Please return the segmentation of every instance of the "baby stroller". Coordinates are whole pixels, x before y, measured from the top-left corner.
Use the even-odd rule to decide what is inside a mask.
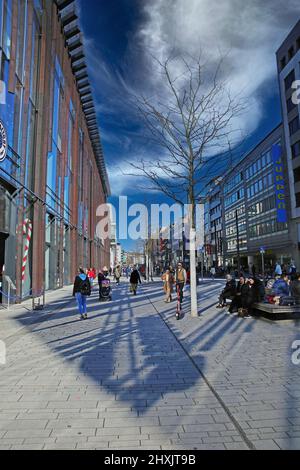
[[[102,281],[100,286],[99,299],[101,301],[112,301],[112,297],[111,293],[112,291],[111,287],[111,283],[110,279],[106,278],[103,280]]]

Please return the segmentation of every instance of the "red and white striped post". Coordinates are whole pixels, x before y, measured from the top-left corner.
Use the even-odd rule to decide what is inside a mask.
[[[22,285],[24,285],[26,274],[26,265],[27,267],[29,249],[32,236],[32,223],[30,219],[25,219],[23,223],[23,235],[27,237],[26,238],[24,250],[24,254],[22,264]]]

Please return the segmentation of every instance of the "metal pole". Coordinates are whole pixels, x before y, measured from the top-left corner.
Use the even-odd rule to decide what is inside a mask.
[[[7,310],[10,310],[10,299],[11,289],[11,285],[9,281],[8,286],[8,303]]]
[[[264,254],[262,251],[261,256],[262,254],[262,273],[263,279],[265,278],[265,274],[264,259]]]
[[[215,258],[216,256],[215,267],[217,271],[218,268],[218,247],[217,238],[217,234],[216,221],[214,225],[215,233]]]
[[[202,284],[204,280],[204,251],[202,251],[202,259],[201,266],[201,270]]]

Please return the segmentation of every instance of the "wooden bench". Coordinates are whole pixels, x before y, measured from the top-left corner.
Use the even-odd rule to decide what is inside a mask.
[[[292,306],[283,306],[272,304],[261,302],[260,302],[258,303],[253,304],[253,309],[259,312],[262,312],[264,316],[265,315],[269,315],[275,319],[282,319],[283,314],[285,317],[295,318],[296,314],[300,316],[300,305]]]

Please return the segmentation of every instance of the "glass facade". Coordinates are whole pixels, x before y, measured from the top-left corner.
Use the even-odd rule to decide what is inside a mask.
[[[259,247],[263,244],[269,252],[275,253],[273,256],[276,262],[276,244],[282,245],[284,239],[288,240],[289,227],[287,223],[278,223],[274,178],[274,167],[272,155],[272,146],[281,142],[279,137],[281,128],[276,128],[274,132],[273,140],[269,137],[270,141],[269,148],[261,152],[254,152],[244,159],[235,170],[225,177],[221,185],[223,189],[222,199],[224,208],[223,221],[223,244],[225,248],[224,264],[237,266],[238,250],[240,254],[240,263],[247,266],[247,259],[260,259]],[[206,226],[207,238],[210,230],[212,240],[214,228],[212,223],[211,227]],[[267,250],[266,259],[268,255]]]
[[[45,289],[55,289],[71,282],[78,266],[93,264],[92,260],[101,259],[99,243],[95,236],[95,222],[90,211],[106,199],[107,189],[102,185],[103,173],[100,177],[80,94],[76,85],[76,80],[63,27],[57,27],[60,17],[52,2],[45,0],[0,0],[0,118],[7,135],[7,156],[0,164],[0,271],[2,288],[6,289],[5,278],[10,279],[14,287],[13,298],[20,301],[34,292],[38,293]],[[109,249],[104,263],[109,265]],[[33,263],[33,259],[38,259],[39,263]]]

